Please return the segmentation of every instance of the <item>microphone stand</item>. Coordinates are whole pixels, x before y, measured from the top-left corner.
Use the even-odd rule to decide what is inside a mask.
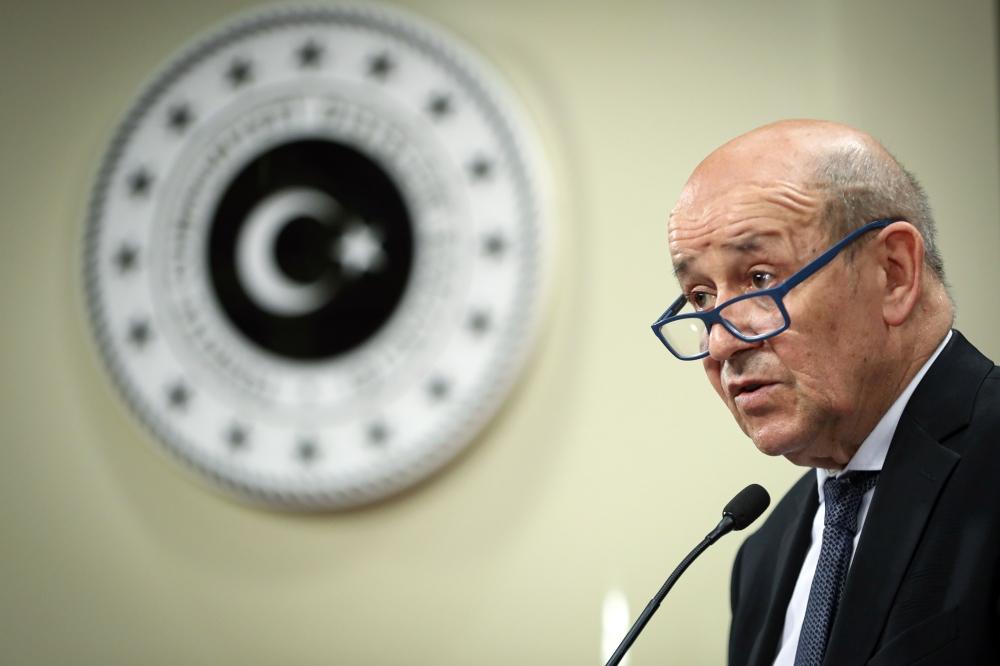
[[[658,608],[665,597],[680,576],[699,555],[721,537],[731,531],[734,527],[734,518],[726,513],[719,523],[678,565],[647,605],[606,664],[606,666],[617,666]]]

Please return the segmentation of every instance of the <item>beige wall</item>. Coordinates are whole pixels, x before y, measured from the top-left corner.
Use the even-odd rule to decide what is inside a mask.
[[[418,490],[364,511],[320,516],[281,515],[248,508],[219,496],[163,456],[123,407],[100,367],[85,322],[80,281],[80,240],[89,187],[114,124],[152,72],[187,39],[250,3],[216,0],[163,3],[37,1],[5,4],[0,25],[0,295],[5,316],[0,411],[0,662],[24,664],[275,664],[598,664],[602,602],[610,590],[623,590],[634,616],[678,560],[715,522],[720,508],[736,489],[756,480],[779,496],[801,471],[755,452],[708,389],[698,367],[672,361],[646,328],[675,292],[665,254],[663,220],[688,172],[707,151],[737,133],[778,117],[826,117],[853,123],[879,136],[925,182],[941,226],[941,242],[959,308],[958,326],[994,358],[1000,358],[998,178],[996,18],[989,2],[846,1],[472,2],[468,0],[409,0],[405,3],[478,46],[510,80],[542,129],[557,183],[558,267],[545,332],[533,363],[501,417],[458,462]],[[728,570],[739,536],[722,541],[688,572],[635,647],[632,664],[722,662],[728,621]]]

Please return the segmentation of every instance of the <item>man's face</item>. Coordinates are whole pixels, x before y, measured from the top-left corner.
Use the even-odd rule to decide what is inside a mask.
[[[882,407],[870,398],[878,395],[878,346],[884,331],[871,261],[862,238],[858,241],[857,256],[850,261],[844,253],[784,297],[791,322],[789,330],[757,344],[740,341],[721,326],[713,326],[704,367],[710,381],[743,430],[768,455],[783,455],[796,464],[841,468],[846,462],[844,451],[853,451],[872,428]],[[749,183],[727,183],[721,188],[689,186],[672,215],[669,229],[670,251],[682,290],[707,309],[746,292],[779,284],[839,239],[831,239],[820,219],[821,195],[778,180]]]

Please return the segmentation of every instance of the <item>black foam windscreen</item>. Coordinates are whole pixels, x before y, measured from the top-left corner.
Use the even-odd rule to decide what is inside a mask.
[[[758,484],[750,484],[736,495],[723,509],[723,514],[733,517],[733,530],[742,530],[757,519],[769,505],[770,497],[766,490]]]

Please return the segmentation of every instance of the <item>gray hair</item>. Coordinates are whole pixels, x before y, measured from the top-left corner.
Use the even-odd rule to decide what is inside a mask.
[[[824,219],[830,228],[831,237],[836,240],[869,222],[883,218],[901,218],[914,225],[924,239],[925,251],[924,262],[941,283],[945,284],[943,263],[936,241],[936,227],[924,189],[912,174],[902,166],[896,158],[887,152],[877,152],[866,146],[854,146],[836,150],[821,160],[815,174],[818,187],[827,193],[823,214]]]

